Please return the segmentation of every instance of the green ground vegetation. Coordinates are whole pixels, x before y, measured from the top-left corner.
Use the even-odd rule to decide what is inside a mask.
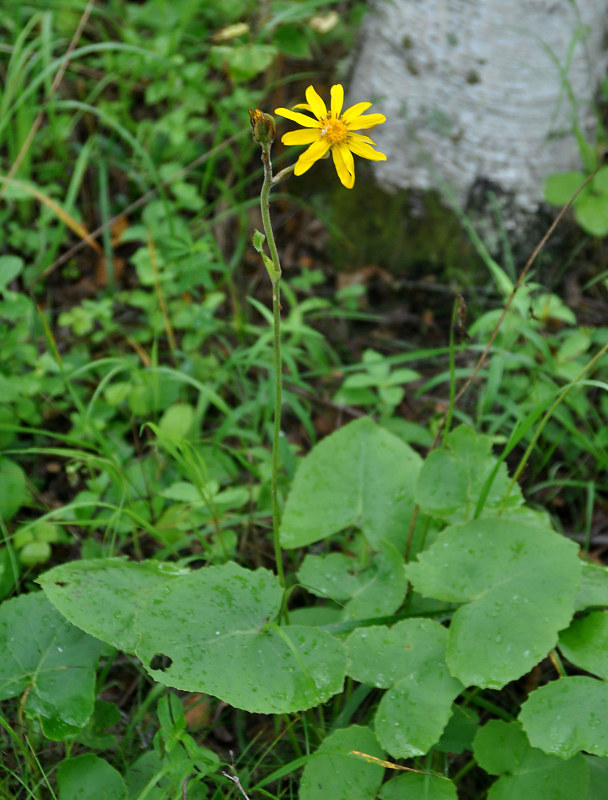
[[[604,800],[608,765],[608,569],[605,565],[608,465],[608,292],[605,247],[595,226],[605,180],[598,163],[584,163],[588,172],[547,183],[549,199],[566,203],[577,181],[596,170],[591,201],[574,206],[583,233],[562,217],[556,235],[541,253],[519,263],[498,224],[499,248],[488,251],[470,218],[429,195],[424,225],[407,216],[411,201],[372,189],[362,168],[352,193],[328,181],[331,161],[316,165],[320,178],[291,179],[273,189],[271,211],[283,268],[281,287],[282,403],[276,474],[272,443],[277,379],[271,282],[253,243],[263,176],[259,147],[252,139],[247,109],[290,105],[306,85],[346,80],[364,4],[323,0],[167,0],[27,3],[7,0],[0,11],[0,715],[0,797],[10,800],[219,800],[223,798],[326,800],[462,799]],[[294,156],[278,145],[272,153],[276,172]]]

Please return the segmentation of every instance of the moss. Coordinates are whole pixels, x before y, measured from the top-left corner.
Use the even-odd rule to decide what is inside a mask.
[[[437,193],[406,190],[390,193],[382,190],[365,175],[365,170],[359,168],[354,189],[346,191],[341,187],[334,187],[328,199],[327,211],[330,231],[329,254],[334,266],[341,270],[356,269],[362,265],[375,264],[394,273],[417,277],[427,274],[442,275],[442,280],[456,275],[469,274],[481,267],[480,260],[454,214],[443,205]]]

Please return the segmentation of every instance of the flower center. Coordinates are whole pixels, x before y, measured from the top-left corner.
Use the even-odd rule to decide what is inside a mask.
[[[331,145],[339,144],[345,141],[347,137],[348,131],[347,127],[341,119],[336,119],[329,117],[322,118],[323,126],[321,132],[321,136],[329,141]]]

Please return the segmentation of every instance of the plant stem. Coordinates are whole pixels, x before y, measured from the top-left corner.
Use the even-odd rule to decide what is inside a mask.
[[[280,289],[281,269],[271,224],[269,208],[269,194],[273,184],[272,167],[270,156],[270,145],[262,144],[262,160],[264,168],[264,180],[261,192],[261,211],[264,229],[275,274],[271,275],[273,307],[273,352],[275,387],[274,398],[274,417],[272,451],[272,464],[271,485],[274,549],[277,572],[281,586],[285,587],[284,569],[280,544],[280,522],[278,492],[279,444],[281,421],[282,391],[282,366],[280,324]]]

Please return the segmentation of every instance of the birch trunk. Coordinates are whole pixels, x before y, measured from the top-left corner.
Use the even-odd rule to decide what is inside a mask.
[[[512,195],[517,208],[533,210],[541,200],[543,178],[552,173],[581,167],[581,160],[574,129],[576,121],[583,133],[593,141],[597,113],[592,99],[608,65],[606,48],[608,0],[378,0],[364,21],[360,51],[356,61],[351,86],[352,101],[374,100],[376,110],[386,114],[388,123],[373,130],[372,137],[389,159],[374,166],[379,183],[393,187],[440,188],[449,185],[462,205],[477,182],[489,181]]]

